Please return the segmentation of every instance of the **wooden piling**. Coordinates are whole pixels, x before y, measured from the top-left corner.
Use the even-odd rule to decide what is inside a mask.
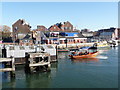
[[[58,48],[56,44],[56,62],[58,58]]]
[[[15,77],[15,62],[13,57],[9,58],[0,58],[0,62],[4,65],[4,68],[2,68],[1,67],[0,72],[10,72],[10,77]],[[10,63],[11,64],[7,65],[8,61]]]
[[[50,54],[49,54],[45,52],[40,52],[38,53],[27,53],[26,56],[26,60],[25,69],[26,73],[31,73],[41,71],[39,72],[44,71],[49,71],[50,69]]]

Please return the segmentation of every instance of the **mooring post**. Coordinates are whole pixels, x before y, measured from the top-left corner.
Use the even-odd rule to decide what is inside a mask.
[[[12,60],[10,62],[10,66],[12,69],[12,71],[10,71],[10,75],[11,77],[15,77],[15,58],[11,57]]]
[[[57,46],[56,44],[56,62],[58,58],[58,51],[57,48],[58,50]]]
[[[2,58],[6,58],[7,54],[6,56],[6,49],[4,44],[2,51]]]
[[[31,71],[29,66],[30,62],[29,61],[29,57],[30,57],[28,53],[25,53],[25,71],[26,73],[30,73]]]

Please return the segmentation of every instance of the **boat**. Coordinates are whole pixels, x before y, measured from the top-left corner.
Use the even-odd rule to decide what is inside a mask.
[[[105,41],[103,42],[97,43],[97,47],[99,48],[110,47],[110,45]]]
[[[59,49],[56,51],[61,52],[68,52],[70,50],[66,49]]]
[[[79,51],[75,52],[73,52],[68,56],[72,59],[76,59],[85,58],[93,58],[97,56],[98,54],[97,47],[87,47],[85,48],[80,48]]]
[[[71,52],[75,52],[80,50],[78,48],[74,48],[69,50]]]
[[[105,47],[111,47],[106,43],[102,43],[104,44],[100,44],[96,47],[100,48]]]
[[[109,41],[110,48],[111,47],[117,47],[118,45],[118,40],[113,40]]]

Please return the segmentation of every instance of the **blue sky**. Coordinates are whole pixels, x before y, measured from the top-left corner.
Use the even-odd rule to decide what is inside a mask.
[[[59,22],[70,21],[73,25],[79,29],[82,29],[87,28],[94,31],[102,28],[117,27],[118,27],[118,3],[116,2],[3,2],[2,5],[2,23],[3,25],[7,25],[11,27],[13,23],[19,19],[24,19],[28,22],[29,22],[33,29],[37,28],[37,25],[43,25],[47,27],[47,28],[54,24]]]

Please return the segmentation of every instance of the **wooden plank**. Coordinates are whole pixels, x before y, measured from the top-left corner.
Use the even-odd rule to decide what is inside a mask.
[[[50,64],[50,62],[42,62],[34,64],[29,64],[30,67],[38,66],[42,66]]]
[[[16,71],[12,68],[2,68],[4,69],[0,69],[0,72],[12,71]]]
[[[13,60],[10,58],[0,58],[0,62],[8,62]]]

